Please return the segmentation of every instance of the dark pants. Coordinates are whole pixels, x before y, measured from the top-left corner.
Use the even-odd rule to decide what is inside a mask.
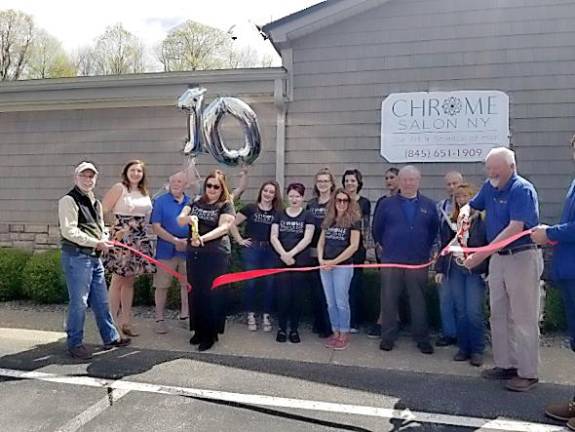
[[[427,284],[428,274],[428,269],[407,270],[391,268],[382,269],[381,304],[382,326],[382,340],[393,342],[397,338],[399,327],[397,318],[398,314],[399,300],[402,292],[406,289],[409,300],[411,319],[411,325],[412,335],[416,342],[429,342],[429,332],[425,296],[425,289]]]
[[[263,313],[272,313],[274,297],[274,291],[275,279],[271,276],[262,278],[253,279],[246,282],[244,294],[244,306],[246,311],[251,312],[257,311],[256,304],[256,296],[258,289],[263,289]],[[273,268],[278,265],[277,256],[269,244],[265,245],[255,245],[243,249],[242,254],[245,270]]]
[[[311,289],[311,299],[314,318],[313,325],[313,330],[319,334],[330,334],[332,333],[324,290],[321,280],[319,270],[307,272],[307,277],[308,283]],[[313,258],[312,261],[311,266],[318,266],[319,264],[317,258]]]
[[[190,328],[195,330],[200,342],[211,342],[215,340],[218,334],[224,332],[226,314],[225,305],[225,287],[220,287],[212,291],[211,286],[215,278],[227,272],[229,268],[229,255],[217,252],[205,251],[198,248],[193,248],[188,251],[187,258],[187,272],[188,282],[192,285],[192,289],[188,296],[190,308]]]
[[[280,330],[287,331],[288,323],[291,331],[298,331],[302,305],[307,284],[307,275],[303,272],[286,272],[278,276],[277,296],[278,302],[278,324]],[[298,267],[305,266],[305,263],[296,261],[294,267]],[[282,267],[287,267],[283,262]]]
[[[449,268],[446,280],[444,282],[450,289],[454,296],[456,320],[456,330],[458,346],[460,351],[467,354],[482,354],[485,346],[485,320],[484,311],[486,286],[480,275],[470,273],[467,269],[463,268],[452,262]]]
[[[562,293],[568,327],[568,331],[571,345],[572,349],[575,349],[575,279],[566,279],[557,281]]]
[[[363,308],[363,269],[355,267],[350,287],[349,296],[351,315],[350,327],[358,329],[362,325],[365,320]],[[353,264],[362,264],[365,262],[366,252],[364,248],[360,248],[353,258]]]

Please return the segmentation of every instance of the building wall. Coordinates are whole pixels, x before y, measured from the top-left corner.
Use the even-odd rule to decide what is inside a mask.
[[[512,144],[517,153],[520,172],[535,183],[540,195],[543,220],[553,221],[559,216],[561,204],[573,171],[569,140],[575,128],[575,0],[482,0],[391,0],[386,4],[293,41],[293,101],[289,106],[286,149],[287,181],[298,178],[311,185],[313,173],[323,166],[330,166],[338,176],[348,167],[357,167],[365,174],[366,195],[373,200],[382,193],[384,170],[390,165],[379,156],[381,102],[389,93],[421,91],[470,90],[503,90],[510,96]],[[478,163],[453,164],[431,163],[419,165],[424,174],[423,190],[435,199],[442,196],[442,174],[451,169],[459,169],[478,185],[482,179],[482,166]]]
[[[155,79],[150,76],[146,85],[134,81],[118,82],[112,88],[91,87],[89,80],[62,81],[51,90],[47,81],[41,89],[34,88],[36,82],[20,83],[0,88],[0,236],[0,246],[43,247],[57,241],[57,201],[73,184],[73,167],[82,159],[94,160],[100,170],[96,193],[101,197],[109,187],[119,180],[122,167],[130,159],[143,159],[147,164],[151,193],[159,191],[169,176],[183,167],[187,160],[181,153],[187,133],[186,115],[176,108],[177,97],[183,93],[194,76],[182,78],[174,84],[172,75]],[[235,95],[248,102],[256,112],[262,135],[262,153],[250,171],[250,187],[245,196],[251,199],[262,180],[275,178],[276,109],[274,105],[274,80],[284,72],[271,69],[249,80],[249,72],[227,80],[202,85],[208,88],[206,106],[217,95]],[[222,122],[223,135],[230,145],[244,143],[239,123],[229,117]],[[217,166],[210,155],[203,155],[198,158],[199,172],[204,175]],[[222,168],[229,175],[230,183],[236,186],[239,169]]]

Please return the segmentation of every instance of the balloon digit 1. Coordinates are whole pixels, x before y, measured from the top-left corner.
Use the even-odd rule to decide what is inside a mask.
[[[189,135],[184,152],[187,155],[193,155],[207,150],[218,162],[230,166],[235,166],[254,163],[261,151],[261,137],[256,115],[249,105],[239,99],[231,97],[222,97],[215,100],[202,113],[203,97],[206,89],[194,88],[186,91],[179,99],[178,106],[189,113]],[[219,128],[220,123],[225,115],[231,115],[241,123],[244,134],[244,146],[237,150],[229,149],[222,138]],[[202,144],[201,137],[203,136],[205,148]]]
[[[204,95],[207,89],[196,87],[187,90],[178,100],[178,108],[179,108],[187,113],[188,117],[187,127],[188,135],[184,148],[184,155],[188,156],[192,155],[196,155],[200,153],[207,153],[207,151],[203,148],[201,136],[201,124]]]

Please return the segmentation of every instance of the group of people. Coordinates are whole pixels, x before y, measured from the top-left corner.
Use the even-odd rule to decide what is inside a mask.
[[[489,285],[490,323],[495,367],[481,371],[486,379],[505,380],[508,390],[528,391],[538,383],[540,282],[543,266],[541,246],[555,241],[553,271],[564,293],[572,345],[575,349],[575,275],[569,263],[575,256],[575,192],[572,184],[560,225],[550,227],[540,225],[537,193],[532,183],[518,175],[514,152],[507,148],[494,148],[485,159],[488,180],[477,190],[456,171],[445,175],[448,198],[438,203],[420,193],[421,172],[413,166],[387,170],[385,177],[388,193],[377,201],[372,221],[370,201],[360,195],[364,181],[359,170],[346,170],[339,186],[328,168],[316,173],[312,198],[304,206],[305,186],[299,182],[287,185],[285,206],[279,185],[273,180],[261,184],[256,201],[236,210],[232,198],[242,193],[230,193],[224,173],[217,170],[206,176],[201,193],[192,198],[185,194],[188,181],[184,172],[170,177],[169,191],[152,202],[146,188],[144,163],[132,160],[122,171],[122,181],[111,188],[100,205],[92,193],[99,172],[93,163],[83,161],[75,169],[75,186],[59,203],[63,263],[70,297],[67,327],[69,352],[73,357],[87,358],[90,354],[82,343],[84,316],[88,303],[93,309],[105,347],[125,346],[137,333],[130,324],[134,276],[157,271],[149,262],[104,239],[104,215],[114,215],[110,236],[149,255],[153,251],[146,221],[157,235],[156,258],[174,270],[185,274],[193,288],[188,295],[183,285],[180,319],[189,319],[194,335],[190,340],[201,352],[211,348],[225,329],[225,289],[210,289],[215,278],[230,271],[231,237],[241,246],[244,269],[320,266],[320,271],[286,272],[278,276],[247,281],[244,296],[249,331],[258,329],[256,298],[260,289],[263,300],[261,326],[266,333],[272,330],[272,313],[277,302],[277,342],[300,343],[299,324],[304,294],[310,292],[314,319],[314,332],[327,339],[326,348],[346,350],[352,334],[365,322],[362,312],[362,269],[342,265],[364,263],[372,245],[378,262],[389,265],[381,269],[380,317],[368,333],[381,337],[380,348],[386,352],[394,348],[400,323],[399,302],[406,294],[411,317],[411,332],[419,350],[426,355],[434,352],[430,338],[425,296],[430,268],[435,270],[441,306],[442,336],[435,344],[442,346],[458,344],[454,361],[468,361],[475,366],[482,366],[485,343],[484,301]],[[171,276],[159,269],[154,277],[157,333],[165,333],[164,309]],[[461,247],[494,246],[486,252],[448,254],[431,263],[433,255],[455,241]],[[108,298],[104,277],[104,264],[113,275]],[[527,230],[532,231],[501,248],[498,244]]]

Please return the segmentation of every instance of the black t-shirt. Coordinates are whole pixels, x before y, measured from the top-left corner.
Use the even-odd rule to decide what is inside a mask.
[[[278,238],[284,249],[288,252],[296,246],[304,237],[306,225],[314,225],[312,214],[305,210],[302,210],[298,216],[294,217],[289,216],[285,210],[277,214],[274,223],[278,224]]]
[[[340,255],[344,250],[348,248],[351,242],[351,231],[361,231],[361,222],[357,221],[349,228],[338,227],[333,225],[329,228],[324,230],[325,243],[324,244],[324,259],[329,260],[334,259]],[[348,264],[352,263],[352,257],[343,262],[338,264]]]
[[[271,226],[276,217],[276,210],[273,209],[269,210],[263,210],[255,203],[249,204],[238,211],[246,217],[246,225],[245,236],[253,240],[260,241],[269,241],[270,237]]]
[[[218,227],[220,215],[225,214],[235,215],[235,211],[233,205],[229,202],[211,204],[202,202],[197,199],[188,205],[190,209],[190,215],[196,215],[198,218],[198,230],[200,235],[203,235]],[[208,252],[218,252],[227,254],[231,254],[231,246],[229,237],[227,234],[219,238],[205,243],[202,248],[196,248]]]
[[[327,212],[327,206],[329,202],[324,203],[320,204],[317,198],[312,198],[307,204],[307,211],[312,215],[313,219],[313,223],[315,227],[314,235],[310,245],[311,248],[316,248],[321,232],[321,226],[326,216]]]

